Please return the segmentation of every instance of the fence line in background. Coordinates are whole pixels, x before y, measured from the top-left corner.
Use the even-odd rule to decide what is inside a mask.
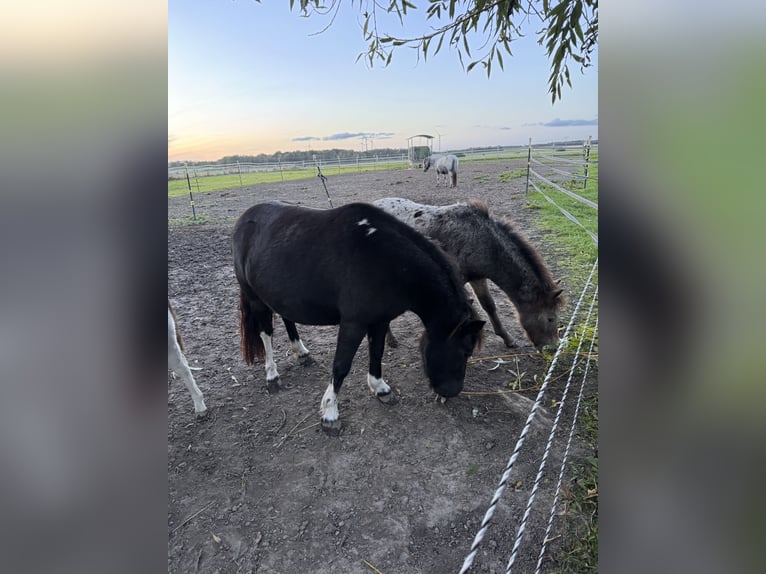
[[[216,175],[239,175],[240,181],[242,174],[268,172],[301,171],[313,171],[317,164],[328,173],[332,173],[332,169],[356,169],[360,171],[367,169],[387,169],[396,165],[409,165],[409,161],[406,153],[393,155],[364,157],[360,155],[353,157],[325,159],[312,159],[291,161],[261,162],[238,162],[223,164],[208,164],[191,166],[199,177],[206,177]],[[437,155],[449,153],[457,155],[462,159],[468,160],[500,158],[518,154],[518,159],[523,159],[524,147],[516,146],[498,146],[494,148],[488,148],[453,150],[441,152]],[[168,166],[168,179],[183,179],[188,168],[184,166]],[[554,149],[568,153],[579,151],[581,146],[562,146]]]

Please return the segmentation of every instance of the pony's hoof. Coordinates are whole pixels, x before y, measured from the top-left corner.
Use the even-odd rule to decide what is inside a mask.
[[[388,392],[383,394],[378,394],[376,395],[379,401],[390,406],[395,404],[399,401],[396,395],[392,390]]]
[[[269,394],[275,394],[279,392],[281,388],[279,382],[280,381],[279,376],[271,380],[267,380],[266,386]]]
[[[333,421],[322,419],[321,424],[323,431],[327,434],[331,436],[339,436],[342,428],[342,424],[339,418]]]
[[[399,344],[397,339],[392,335],[388,335],[386,338],[386,344],[391,348],[398,348]]]
[[[205,410],[195,412],[197,420],[204,420],[208,418],[211,411],[207,408],[205,408]]]

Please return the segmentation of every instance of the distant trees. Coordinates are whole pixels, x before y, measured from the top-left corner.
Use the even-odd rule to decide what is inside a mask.
[[[373,150],[359,151],[333,148],[328,150],[298,150],[286,152],[278,151],[272,154],[244,155],[239,154],[226,156],[214,161],[174,161],[168,162],[168,167],[177,167],[185,165],[207,165],[245,163],[264,163],[314,161],[314,156],[324,163],[335,161],[339,158],[343,161],[347,159],[379,157],[407,154],[407,148],[381,148]]]

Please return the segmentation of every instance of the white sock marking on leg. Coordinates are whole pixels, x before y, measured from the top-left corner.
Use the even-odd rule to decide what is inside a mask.
[[[264,345],[266,378],[268,383],[278,378],[279,376],[274,358],[271,337],[264,332],[259,332]]]
[[[301,339],[296,340],[298,341],[291,341],[291,348],[293,353],[300,357],[304,357],[309,354],[309,350],[306,348]]]
[[[334,389],[332,381],[328,386],[321,401],[320,410],[322,420],[330,422],[338,420],[339,416],[337,396]]]
[[[207,409],[204,400],[203,395],[196,383],[187,361],[178,344],[175,331],[175,323],[170,312],[168,312],[168,365],[171,370],[180,376],[189,392],[193,401],[195,412],[199,414],[205,413]]]
[[[382,378],[378,378],[368,373],[367,378],[367,382],[368,386],[373,393],[377,395],[382,394],[388,394],[391,390],[389,386],[385,382]]]

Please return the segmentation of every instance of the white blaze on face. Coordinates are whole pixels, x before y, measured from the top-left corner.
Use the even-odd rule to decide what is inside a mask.
[[[329,422],[337,421],[339,417],[337,396],[334,390],[332,381],[328,386],[321,401],[320,408],[321,420]]]
[[[273,381],[279,377],[275,361],[274,360],[271,337],[264,332],[260,332],[260,336],[263,342],[265,357],[265,366],[267,382]]]
[[[357,225],[360,226],[370,225],[369,221],[365,218],[357,222]]]
[[[367,382],[368,386],[373,393],[377,395],[384,395],[390,393],[391,389],[385,382],[382,378],[378,378],[368,373],[367,378]]]

